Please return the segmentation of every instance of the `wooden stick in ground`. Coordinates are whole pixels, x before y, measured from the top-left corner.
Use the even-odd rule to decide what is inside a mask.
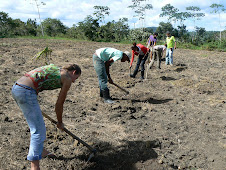
[[[64,127],[63,131],[65,132],[69,135],[75,139],[80,143],[81,143],[85,146],[92,152],[95,154],[96,153],[96,149],[93,148],[85,142],[76,136],[67,129]],[[52,123],[57,124],[57,121],[56,121],[43,112],[42,111],[42,115],[46,118],[49,119]]]
[[[111,84],[115,86],[118,88],[128,94],[129,94],[129,91],[126,90],[118,85],[114,83]]]

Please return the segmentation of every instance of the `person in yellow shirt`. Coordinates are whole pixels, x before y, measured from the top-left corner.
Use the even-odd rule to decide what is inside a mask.
[[[172,67],[173,63],[173,52],[175,48],[176,50],[176,41],[173,35],[172,37],[171,34],[168,30],[166,33],[167,38],[166,39],[167,50],[166,51],[166,63],[164,64],[169,65],[171,65]]]

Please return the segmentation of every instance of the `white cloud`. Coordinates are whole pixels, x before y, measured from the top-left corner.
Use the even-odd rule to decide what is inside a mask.
[[[97,5],[102,6],[108,6],[110,9],[110,15],[105,17],[106,22],[114,20],[116,21],[120,18],[125,17],[129,19],[129,24],[132,29],[134,26],[134,22],[136,22],[136,27],[140,26],[138,19],[133,18],[134,11],[127,7],[132,4],[131,0],[63,0],[43,0],[47,5],[40,5],[39,7],[42,20],[49,18],[56,18],[61,20],[65,25],[70,26],[84,20],[87,15],[92,15],[94,11],[93,6]],[[186,7],[191,6],[199,6],[206,15],[203,19],[197,22],[197,26],[206,28],[206,30],[219,30],[218,16],[215,14],[210,14],[210,10],[209,6],[213,3],[217,3],[222,4],[226,7],[226,0],[198,0],[198,4],[196,0],[150,0],[145,2],[153,4],[153,9],[146,12],[145,26],[158,26],[159,22],[163,21],[163,23],[167,21],[166,17],[159,17],[159,15],[163,6],[169,3],[181,11],[185,11]],[[0,4],[0,10],[10,14],[8,15],[14,19],[19,18],[23,21],[26,22],[28,18],[38,19],[37,8],[33,0],[3,0]],[[221,19],[221,29],[225,28],[226,22],[226,14],[222,14]],[[186,22],[188,30],[192,30],[193,26],[193,22],[191,20],[187,20]]]

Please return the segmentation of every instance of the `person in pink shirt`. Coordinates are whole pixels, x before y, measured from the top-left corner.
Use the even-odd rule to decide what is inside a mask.
[[[133,74],[130,75],[130,77],[135,78],[136,74],[137,75],[140,65],[141,65],[141,79],[144,79],[144,72],[145,68],[144,66],[149,54],[149,50],[150,51],[148,48],[141,44],[136,44],[136,42],[134,42],[132,48],[131,46],[132,52],[132,56],[130,65],[130,69],[131,69],[133,61],[134,61],[134,56],[137,55],[138,55],[138,58],[136,67],[133,73]]]

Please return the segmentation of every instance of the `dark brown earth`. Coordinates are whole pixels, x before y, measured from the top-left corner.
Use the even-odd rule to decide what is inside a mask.
[[[78,41],[56,40],[12,39],[0,39],[0,81],[0,169],[30,169],[30,164],[26,159],[29,146],[29,129],[22,113],[12,98],[11,93],[11,88],[14,82],[26,72],[43,65],[43,61],[33,61],[32,57],[47,46],[53,50],[51,63],[62,66],[68,63],[78,63],[82,69],[82,75],[72,86],[65,101],[63,119],[66,127],[73,133],[87,142],[98,150],[96,156],[88,163],[89,150],[83,146],[76,146],[76,142],[68,135],[56,129],[55,125],[51,124],[49,120],[45,119],[47,130],[47,139],[44,146],[56,155],[55,159],[47,158],[43,159],[40,164],[41,168],[46,170],[79,169],[143,169],[147,170],[186,169],[221,170],[226,169],[226,94],[226,53],[220,52],[200,51],[180,49],[174,51],[174,67],[167,67],[162,62],[162,68],[159,72],[156,67],[151,70],[147,80],[139,81],[140,72],[136,79],[129,78],[128,63],[115,62],[110,69],[113,81],[128,90],[131,94],[127,95],[116,87],[109,85],[112,97],[118,102],[113,105],[104,104],[99,97],[98,80],[92,64],[92,55],[96,49],[107,46],[123,50],[129,50],[130,45]],[[54,107],[59,91],[58,90],[40,92],[39,99],[42,110],[50,116],[55,119]]]

